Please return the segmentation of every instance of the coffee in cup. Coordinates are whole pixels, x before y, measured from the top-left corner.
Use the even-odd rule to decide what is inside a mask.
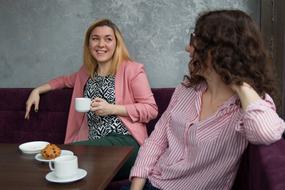
[[[53,160],[49,161],[49,167],[54,173],[54,174],[57,178],[66,179],[74,177],[77,174],[78,170],[78,160],[77,156],[73,155],[64,155],[59,157],[58,157]]]
[[[83,97],[79,97],[81,98],[75,98],[75,110],[79,112],[88,112],[90,109],[91,103],[91,99],[89,98]]]

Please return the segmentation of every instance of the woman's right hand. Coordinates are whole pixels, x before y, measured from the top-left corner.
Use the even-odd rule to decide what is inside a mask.
[[[144,186],[146,182],[146,179],[144,178],[137,177],[133,177],[131,183],[131,185],[130,190],[143,190]]]
[[[51,87],[48,83],[46,83],[34,89],[33,90],[30,94],[28,100],[26,102],[26,108],[25,119],[29,119],[29,114],[31,110],[32,106],[34,106],[34,111],[37,112],[39,108],[40,96],[40,94],[48,92],[53,89]]]
[[[26,102],[26,108],[25,119],[29,119],[29,114],[31,110],[32,106],[34,106],[34,111],[37,112],[39,108],[40,96],[39,90],[36,87],[30,94],[28,100]]]

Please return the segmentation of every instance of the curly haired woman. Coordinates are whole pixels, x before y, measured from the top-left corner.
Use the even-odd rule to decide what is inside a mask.
[[[239,166],[241,156],[249,143],[258,144],[270,144],[280,139],[285,128],[284,122],[277,114],[273,100],[269,94],[273,92],[272,82],[267,71],[267,58],[265,49],[257,26],[247,13],[237,10],[218,10],[208,12],[200,16],[197,21],[189,44],[186,49],[192,58],[189,64],[190,74],[183,83],[176,88],[168,107],[158,122],[153,132],[141,148],[130,176],[132,190],[145,189],[161,189],[165,190],[182,189],[200,190],[211,189],[220,190],[231,189]]]

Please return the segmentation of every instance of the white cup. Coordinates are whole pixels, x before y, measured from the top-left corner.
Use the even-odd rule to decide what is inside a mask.
[[[83,97],[79,98],[75,98],[75,110],[79,112],[88,112],[90,109],[91,104],[91,100],[90,98],[86,98]]]
[[[49,161],[49,166],[50,170],[52,170],[57,178],[66,179],[74,177],[77,174],[78,170],[78,160],[77,156],[73,155],[64,155],[54,159],[53,161]]]

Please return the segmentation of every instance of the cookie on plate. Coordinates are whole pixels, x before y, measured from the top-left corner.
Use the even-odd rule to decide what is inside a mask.
[[[44,158],[49,160],[52,159],[56,158],[57,157],[61,154],[61,150],[57,145],[53,144],[48,144],[45,148],[41,150],[41,154]]]

